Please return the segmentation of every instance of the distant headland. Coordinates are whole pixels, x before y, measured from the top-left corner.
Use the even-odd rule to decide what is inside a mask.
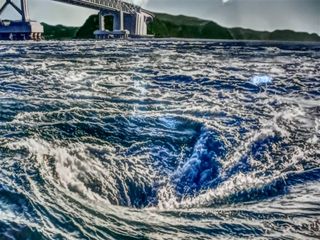
[[[160,13],[155,13],[154,21],[148,24],[148,33],[153,35],[157,38],[184,38],[207,39],[243,40],[261,40],[266,41],[270,40],[279,41],[320,41],[320,36],[315,33],[311,34],[304,32],[297,32],[290,30],[277,30],[272,32],[264,31],[259,31],[237,27],[235,28],[230,28],[224,27],[212,21],[181,15],[177,16]],[[45,32],[44,35],[46,39],[51,40],[83,39],[90,39],[94,38],[93,32],[98,29],[99,23],[98,15],[91,15],[81,27],[70,27],[59,25],[54,26],[43,23]],[[112,19],[106,17],[105,22],[106,28],[112,28]]]

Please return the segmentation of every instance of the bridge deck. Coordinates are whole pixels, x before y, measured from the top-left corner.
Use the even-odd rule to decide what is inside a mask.
[[[119,11],[121,11],[121,10],[126,13],[132,13],[144,11],[139,6],[132,4],[119,0],[53,0],[55,1],[74,5],[78,6],[82,6],[88,8],[99,10],[104,9]]]

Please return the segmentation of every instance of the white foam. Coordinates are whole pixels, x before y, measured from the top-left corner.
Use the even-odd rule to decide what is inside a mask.
[[[311,144],[315,144],[314,145],[318,143],[319,142],[319,138],[315,135],[313,135],[312,138],[308,139],[308,141],[307,142]]]
[[[253,84],[258,86],[260,85],[272,83],[273,79],[272,77],[265,75],[262,75],[258,76],[253,76],[250,81]]]
[[[171,185],[168,185],[162,188],[158,193],[158,197],[159,201],[158,206],[159,209],[168,209],[189,208],[208,207],[217,203],[227,201],[227,198],[231,196],[235,196],[239,193],[241,193],[255,189],[260,189],[269,184],[277,178],[275,177],[259,178],[253,173],[247,174],[239,173],[234,176],[228,179],[228,181],[221,183],[218,187],[214,189],[210,189],[199,194],[195,196],[189,196],[182,199],[178,200]]]
[[[27,149],[30,154],[34,155],[36,160],[45,168],[40,170],[44,170],[43,174],[46,178],[50,177],[50,181],[54,181],[58,180],[59,184],[64,188],[77,193],[83,197],[92,200],[106,201],[106,199],[102,199],[99,195],[91,191],[86,185],[92,176],[97,177],[95,178],[109,179],[108,173],[100,163],[89,157],[86,151],[86,146],[82,144],[77,144],[71,145],[67,148],[52,144],[40,139],[25,139],[18,142],[12,142],[7,144],[7,148],[15,150],[20,149]],[[54,162],[57,179],[52,175],[52,170],[50,170],[48,159],[54,158],[55,162]]]
[[[88,74],[84,72],[79,72],[72,71],[68,72],[68,73],[64,79],[64,81],[71,82],[77,82],[83,80],[87,77],[88,77]]]

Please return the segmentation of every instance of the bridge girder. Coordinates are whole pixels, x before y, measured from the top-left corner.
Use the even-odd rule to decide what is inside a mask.
[[[135,14],[133,13],[144,11],[141,7],[136,5],[132,4],[119,0],[52,0],[54,1],[80,6],[97,10],[101,10],[105,9],[119,11],[123,11],[124,13],[131,14]]]

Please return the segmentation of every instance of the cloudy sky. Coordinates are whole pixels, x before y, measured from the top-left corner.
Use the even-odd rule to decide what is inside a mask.
[[[238,26],[260,30],[289,29],[298,31],[315,32],[320,34],[320,0],[147,0],[128,0],[130,1],[143,2],[143,6],[150,10],[158,12],[165,12],[173,14],[183,14],[213,20],[222,25],[230,27]],[[72,26],[80,26],[90,14],[96,13],[95,11],[59,3],[49,0],[29,0],[30,4],[30,14],[32,18],[52,24],[62,24]],[[13,11],[8,11],[0,18],[12,18],[16,17]],[[5,0],[0,0],[1,4]]]

